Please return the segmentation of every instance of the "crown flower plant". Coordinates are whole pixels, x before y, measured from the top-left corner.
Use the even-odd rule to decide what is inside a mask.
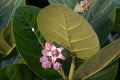
[[[27,5],[22,6],[26,0],[1,0],[0,7],[1,14],[0,15],[0,61],[0,80],[120,80],[120,65],[119,67],[120,61],[120,27],[119,29],[120,23],[120,0],[38,0],[37,3],[40,4],[35,6]],[[27,0],[26,4],[29,4],[29,0]],[[42,2],[46,2],[45,6]]]

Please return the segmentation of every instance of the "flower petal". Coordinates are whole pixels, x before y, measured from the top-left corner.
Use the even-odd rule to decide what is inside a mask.
[[[52,58],[52,64],[54,64],[56,62],[57,58],[53,57]]]
[[[59,58],[63,60],[66,60],[65,56],[61,55],[63,54],[61,52],[58,57]]]
[[[57,49],[55,45],[52,45],[51,50],[52,51],[56,49]]]
[[[60,52],[63,52],[61,51],[65,48],[61,47],[56,49]]]

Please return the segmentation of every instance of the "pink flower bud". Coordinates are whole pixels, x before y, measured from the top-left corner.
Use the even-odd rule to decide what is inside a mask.
[[[45,69],[51,68],[51,62],[50,61],[46,61],[42,63],[42,67]]]
[[[48,56],[48,52],[45,48],[44,50],[43,48],[42,53],[44,56]]]
[[[52,45],[48,42],[46,42],[45,45],[45,49],[49,51],[50,50]]]
[[[57,63],[53,64],[54,69],[58,71],[60,68],[61,70],[61,64],[59,62],[55,62]]]
[[[42,63],[48,61],[48,57],[44,56],[40,58],[40,62]]]

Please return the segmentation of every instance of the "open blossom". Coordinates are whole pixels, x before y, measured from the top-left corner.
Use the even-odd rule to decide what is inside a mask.
[[[55,45],[52,45],[51,51],[48,52],[49,56],[53,57],[52,58],[52,63],[54,64],[58,58],[64,60],[65,60],[65,57],[61,54],[63,53],[61,53],[64,48],[63,47],[57,48],[56,49]]]
[[[58,48],[54,45],[53,45],[48,42],[46,42],[45,45],[45,47],[42,51],[43,57],[40,58],[40,62],[42,63],[42,67],[45,69],[52,67],[50,66],[53,65],[53,67],[55,70],[59,70],[61,68],[61,64],[58,62],[57,61],[58,58],[63,60],[67,59],[61,54],[63,53],[61,53],[64,48],[62,47]],[[48,58],[49,56],[49,60]],[[51,62],[50,63],[50,61],[51,61]]]

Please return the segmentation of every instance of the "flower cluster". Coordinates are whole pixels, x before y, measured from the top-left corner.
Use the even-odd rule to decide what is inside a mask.
[[[80,1],[80,4],[77,4],[74,9],[74,12],[83,12],[88,10],[90,6],[90,3],[86,0],[82,0],[84,1]]]
[[[58,58],[63,60],[67,59],[61,54],[63,53],[61,53],[64,48],[62,47],[58,48],[54,45],[53,45],[48,42],[46,42],[45,45],[45,47],[42,51],[43,56],[40,58],[40,62],[42,63],[42,67],[45,69],[51,68],[52,65],[54,69],[58,71],[60,68],[61,70],[61,64],[58,62],[57,61]]]
[[[89,2],[86,0],[84,0],[80,2],[80,6],[82,7],[84,11],[88,10],[90,6]]]

